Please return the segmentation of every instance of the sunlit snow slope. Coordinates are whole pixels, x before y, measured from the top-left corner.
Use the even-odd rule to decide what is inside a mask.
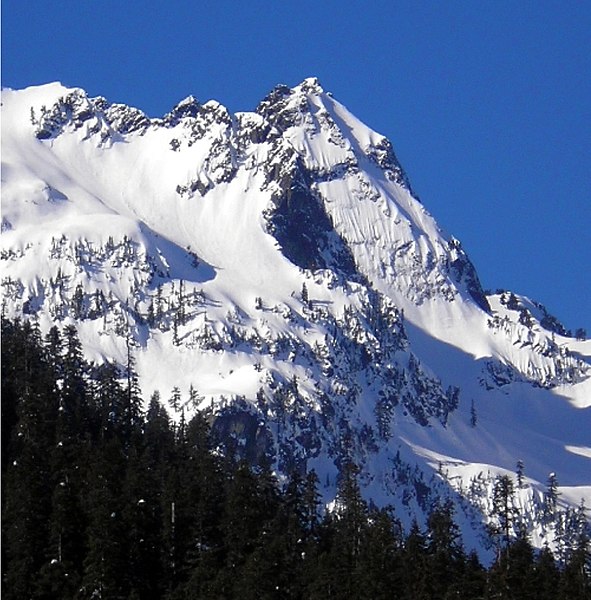
[[[88,357],[94,361],[115,360],[125,369],[127,341],[132,342],[142,390],[147,395],[158,389],[166,400],[175,385],[183,393],[185,411],[207,410],[219,440],[238,439],[240,451],[252,461],[270,456],[279,474],[310,467],[317,470],[326,500],[333,498],[339,467],[350,458],[360,465],[364,492],[378,504],[393,503],[406,524],[446,497],[454,501],[468,544],[483,548],[495,476],[507,473],[513,477],[518,460],[525,464],[525,479],[514,497],[536,544],[559,546],[560,529],[582,500],[591,503],[591,341],[572,338],[543,306],[505,290],[486,296],[474,268],[457,240],[445,235],[414,194],[388,140],[363,125],[312,78],[292,89],[278,85],[254,112],[231,115],[220,103],[186,98],[161,119],[151,119],[138,110],[55,84],[2,93],[2,276],[4,314],[38,319],[44,331],[54,324],[76,324]],[[544,490],[551,471],[560,483],[559,507],[551,519],[544,507]]]

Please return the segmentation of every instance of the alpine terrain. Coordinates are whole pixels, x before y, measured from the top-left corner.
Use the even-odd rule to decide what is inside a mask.
[[[355,463],[363,496],[377,506],[391,505],[407,530],[440,503],[451,502],[466,545],[491,558],[490,533],[501,516],[495,506],[500,482],[513,482],[508,501],[520,517],[506,526],[525,529],[535,547],[549,547],[558,556],[587,525],[591,493],[591,343],[582,329],[572,334],[539,303],[511,291],[484,292],[475,269],[458,240],[445,234],[415,195],[389,141],[363,124],[311,78],[293,88],[278,85],[253,112],[231,113],[220,103],[187,97],[162,118],[150,118],[137,109],[55,84],[2,92],[2,204],[1,271],[3,316],[34,321],[45,335],[53,325],[75,326],[87,361],[116,364],[123,380],[132,362],[143,393],[171,398],[170,415],[178,421],[199,410],[206,416],[216,440],[253,464],[269,463],[279,479],[293,472],[316,471],[324,503],[333,504],[342,466]]]

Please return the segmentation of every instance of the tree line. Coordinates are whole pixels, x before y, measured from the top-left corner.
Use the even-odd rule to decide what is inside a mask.
[[[34,322],[2,319],[2,595],[7,600],[27,598],[100,599],[268,599],[492,599],[581,600],[591,598],[589,541],[583,534],[564,562],[558,563],[547,548],[536,552],[525,534],[514,537],[499,535],[497,559],[485,569],[475,553],[465,551],[450,502],[435,505],[423,529],[416,523],[405,533],[392,508],[369,505],[361,495],[355,464],[349,463],[342,468],[336,501],[329,511],[321,504],[316,473],[294,473],[279,482],[267,464],[249,465],[224,448],[214,447],[206,417],[198,411],[187,421],[181,409],[179,421],[172,422],[157,393],[144,405],[130,351],[126,370],[112,364],[90,365],[84,359],[75,327],[52,328],[45,337]]]

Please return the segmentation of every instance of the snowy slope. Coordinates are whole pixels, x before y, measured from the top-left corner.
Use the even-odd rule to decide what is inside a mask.
[[[186,98],[161,119],[150,119],[138,110],[55,84],[2,93],[2,276],[4,314],[37,317],[45,330],[53,323],[76,323],[87,354],[93,361],[114,360],[125,365],[126,339],[132,339],[142,388],[146,396],[158,388],[165,397],[177,385],[186,396],[191,385],[198,392],[184,410],[211,410],[214,430],[220,437],[241,436],[243,452],[254,460],[263,453],[272,457],[279,473],[296,468],[316,468],[330,501],[340,464],[349,457],[361,465],[365,494],[379,503],[393,502],[406,520],[426,512],[441,496],[455,499],[468,541],[480,546],[495,475],[514,472],[518,459],[525,463],[526,483],[515,496],[537,544],[558,544],[560,517],[540,519],[547,474],[557,473],[563,510],[591,499],[591,340],[575,340],[539,304],[507,292],[485,296],[474,268],[457,240],[445,235],[415,196],[388,140],[362,124],[312,78],[292,89],[278,85],[254,112],[231,115],[220,103]]]

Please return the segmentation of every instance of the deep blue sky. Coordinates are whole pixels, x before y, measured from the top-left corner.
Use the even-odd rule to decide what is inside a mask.
[[[322,84],[365,123],[389,137],[420,198],[445,231],[460,239],[476,266],[485,288],[508,288],[544,303],[569,328],[585,327],[591,334],[591,3],[573,0],[549,1],[446,1],[260,0],[238,1],[130,0],[2,0],[2,85],[15,88],[57,80],[67,85],[84,87],[90,94],[137,106],[152,116],[160,116],[189,93],[204,101],[214,97],[233,111],[250,110],[278,83],[295,85],[308,76],[318,76]]]

